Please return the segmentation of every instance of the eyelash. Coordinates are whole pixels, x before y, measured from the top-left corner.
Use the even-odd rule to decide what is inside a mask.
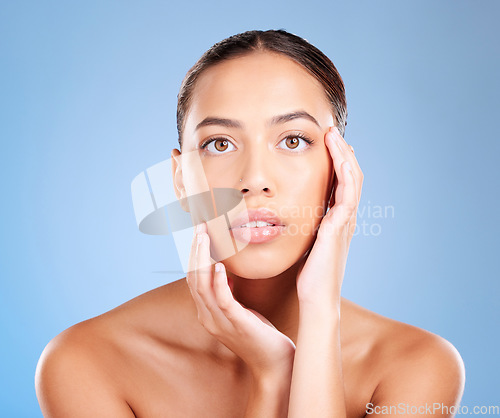
[[[282,141],[291,138],[298,138],[302,139],[311,146],[315,141],[315,140],[309,138],[303,134],[301,133],[297,133],[299,134],[291,134],[284,137]],[[227,140],[229,143],[230,141],[223,137],[213,137],[215,138],[210,138],[208,139],[200,145],[200,148],[204,150],[210,143],[219,140]],[[301,150],[301,151],[295,153],[300,153],[304,151],[305,150]],[[224,154],[222,153],[217,153],[220,154]]]

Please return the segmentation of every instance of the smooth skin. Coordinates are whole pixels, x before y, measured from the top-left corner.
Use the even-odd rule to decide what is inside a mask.
[[[345,268],[349,244],[355,230],[355,220],[363,176],[355,158],[335,127],[327,133],[325,141],[332,157],[336,173],[340,173],[335,196],[336,203],[322,220],[315,243],[305,263],[297,277],[297,293],[302,326],[306,331],[298,334],[299,349],[295,352],[295,344],[285,335],[276,330],[273,325],[257,312],[245,308],[234,299],[222,263],[215,264],[214,272],[211,267],[210,244],[206,223],[199,226],[191,251],[195,267],[186,278],[197,306],[200,321],[207,331],[242,359],[249,368],[257,387],[265,380],[270,383],[266,393],[256,392],[249,403],[246,416],[336,416],[346,416],[341,365],[340,336],[340,290]],[[289,412],[290,383],[293,389]],[[326,328],[318,332],[319,324],[324,324]],[[321,347],[323,341],[328,343]],[[354,175],[353,164],[356,168]]]
[[[298,64],[280,55],[259,52],[219,64],[206,71],[199,79],[184,131],[183,152],[198,151],[209,186],[239,188],[249,208],[331,208],[325,216],[311,216],[307,211],[289,212],[281,217],[287,226],[283,235],[265,244],[250,244],[241,251],[217,264],[221,271],[215,271],[210,249],[218,247],[218,232],[201,223],[200,243],[194,235],[190,257],[190,271],[186,277],[145,293],[104,314],[75,325],[55,337],[43,351],[36,371],[36,391],[45,417],[263,417],[362,417],[382,414],[388,406],[403,403],[420,408],[437,403],[447,406],[459,405],[466,377],[461,357],[451,343],[433,333],[376,314],[340,296],[349,247],[354,232],[363,176],[353,151],[336,130],[333,116],[321,85]],[[200,188],[199,179],[180,163],[180,150],[172,150],[175,193],[180,200]],[[319,122],[301,118],[274,125],[267,123],[272,117],[300,109],[305,110]],[[208,125],[196,130],[196,125],[209,115],[240,121],[240,127]],[[200,144],[213,137],[224,137],[231,145],[223,153],[212,144],[202,151]],[[309,145],[301,140],[299,149],[290,146],[285,137],[300,132],[315,142]],[[425,416],[453,416],[440,408]],[[383,416],[416,416],[398,411]],[[299,227],[300,234],[292,234],[291,224]]]

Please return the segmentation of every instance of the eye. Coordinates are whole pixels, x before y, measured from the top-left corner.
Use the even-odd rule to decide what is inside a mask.
[[[231,146],[235,149],[234,145],[228,140],[226,138],[220,137],[216,137],[218,138],[213,138],[209,139],[202,144],[201,143],[200,148],[204,150],[208,149],[211,153],[218,154],[222,154]]]
[[[285,137],[280,143],[284,142],[286,144],[286,148],[279,147],[282,149],[293,150],[297,150],[301,151],[309,146],[313,143],[314,143],[314,140],[310,139],[306,136],[300,133],[296,134],[292,134]],[[303,145],[305,146],[299,148],[300,143],[300,139],[304,142],[308,144],[309,145]]]

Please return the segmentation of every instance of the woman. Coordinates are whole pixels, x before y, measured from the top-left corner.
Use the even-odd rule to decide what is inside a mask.
[[[41,355],[36,376],[37,395],[45,417],[360,417],[372,415],[399,416],[453,416],[463,392],[464,368],[458,352],[448,341],[430,332],[375,314],[341,297],[341,287],[350,243],[354,230],[363,177],[352,148],[343,139],[347,115],[344,85],[331,60],[305,40],[284,30],[249,31],[221,41],[205,53],[185,77],[178,98],[177,122],[180,150],[172,150],[174,186],[179,200],[195,219],[201,219],[192,243],[187,277],[144,294],[104,314],[71,327],[52,340]],[[211,224],[204,206],[188,205],[189,198],[204,188],[237,188],[246,209],[229,217],[230,227]],[[204,173],[197,172],[187,156],[197,156]],[[237,249],[227,257],[227,233]]]

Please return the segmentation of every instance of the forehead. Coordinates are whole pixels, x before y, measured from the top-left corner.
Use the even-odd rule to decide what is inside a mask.
[[[193,98],[186,122],[186,133],[192,132],[197,123],[208,116],[228,117],[244,121],[246,125],[257,125],[276,115],[299,109],[305,110],[313,115],[325,129],[333,123],[332,111],[323,87],[306,69],[291,59],[280,54],[265,52],[259,52],[222,62],[204,71],[197,81],[193,94]]]

